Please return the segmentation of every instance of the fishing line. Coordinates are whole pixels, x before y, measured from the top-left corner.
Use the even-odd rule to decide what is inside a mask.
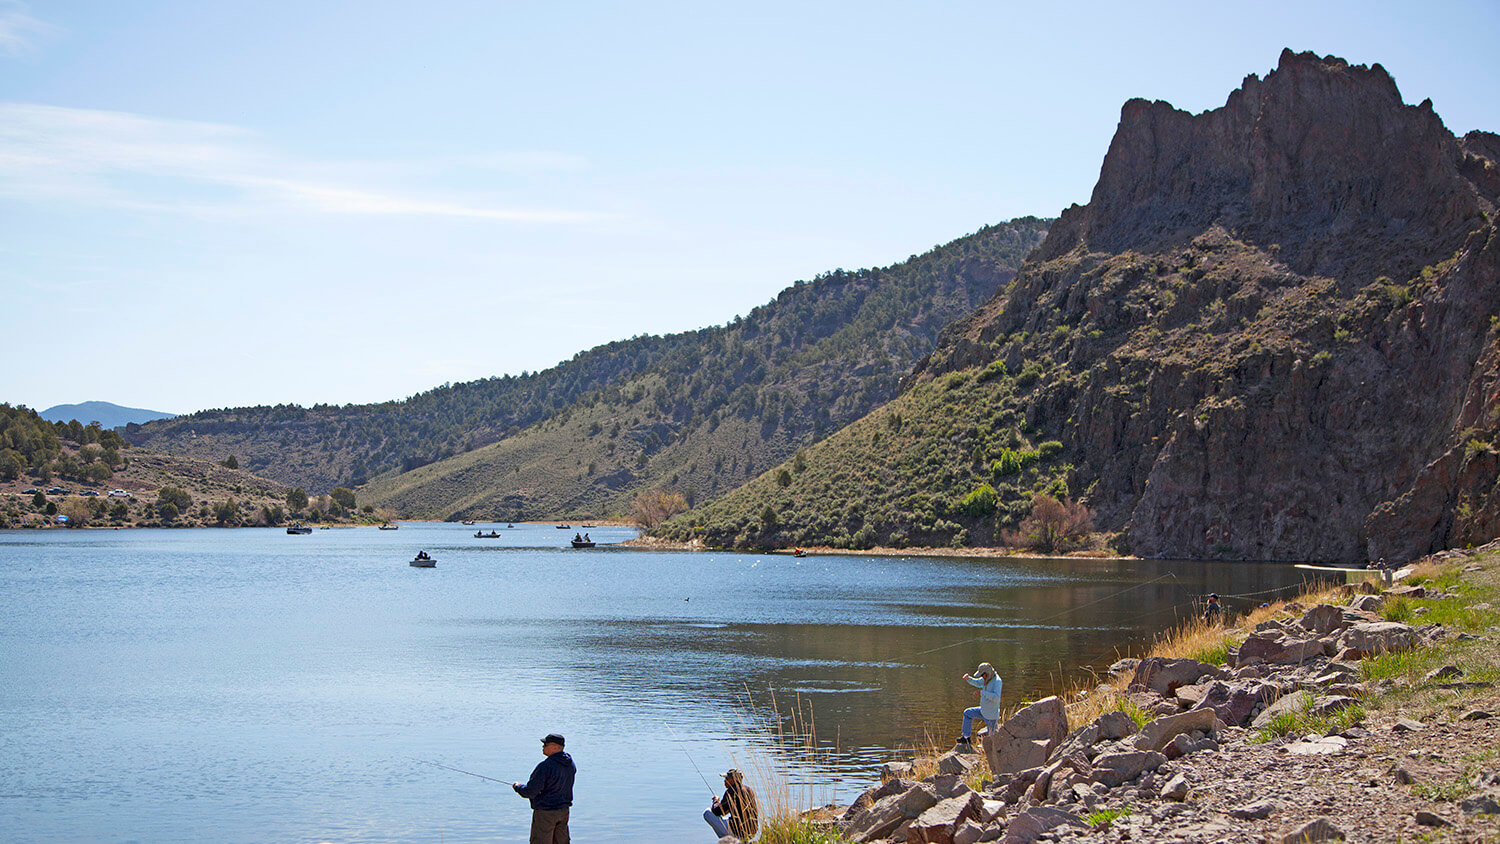
[[[670,723],[667,723],[668,729],[673,735],[673,740],[677,743],[689,760],[693,767],[712,795],[716,795],[716,793],[697,765],[693,758],[675,732]]]
[[[494,782],[510,785],[510,783],[502,780],[430,761],[413,758],[413,761],[424,764],[467,775]]]

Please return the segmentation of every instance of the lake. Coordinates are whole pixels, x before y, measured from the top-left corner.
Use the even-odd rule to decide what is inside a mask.
[[[540,736],[560,731],[579,768],[571,828],[580,842],[714,841],[701,816],[726,767],[740,766],[765,799],[808,804],[849,799],[874,781],[880,764],[920,744],[952,745],[962,709],[976,700],[960,675],[987,660],[1001,673],[1007,710],[1133,653],[1213,590],[1235,611],[1289,593],[1308,576],[1290,566],[1243,563],[772,555],[640,551],[607,546],[635,535],[631,528],[589,528],[598,549],[566,548],[574,532],[547,525],[480,525],[502,537],[478,540],[461,524],[403,523],[398,531],[347,527],[293,537],[278,529],[0,531],[0,826],[8,842],[518,842],[526,840],[530,807],[507,786],[435,767],[431,762],[506,781],[525,780],[540,758]],[[438,560],[431,570],[406,564],[419,549]]]

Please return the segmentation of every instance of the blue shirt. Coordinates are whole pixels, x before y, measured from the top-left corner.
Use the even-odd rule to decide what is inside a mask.
[[[968,683],[980,689],[980,707],[982,717],[987,720],[997,720],[1000,710],[1000,705],[1002,682],[997,673],[987,682],[979,677],[969,677]]]

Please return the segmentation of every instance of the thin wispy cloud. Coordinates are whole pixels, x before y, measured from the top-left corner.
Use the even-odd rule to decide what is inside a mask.
[[[32,38],[56,29],[51,25],[43,22],[27,14],[27,5],[11,0],[0,0],[0,56],[13,57],[33,52],[35,48]]]
[[[468,218],[501,222],[554,224],[583,223],[605,218],[592,212],[516,206],[435,191],[428,194],[383,189],[377,183],[380,163],[323,162],[298,159],[269,147],[259,135],[239,127],[203,122],[160,119],[125,113],[20,103],[0,103],[0,195],[17,199],[70,202],[142,210],[191,213],[252,213],[263,210],[341,215],[395,215]],[[567,156],[538,153],[496,154],[514,170],[529,164],[537,171],[575,169],[582,164]],[[319,178],[319,170],[339,172],[338,179]],[[369,184],[358,180],[361,169],[369,174]],[[397,162],[392,169],[409,168],[411,162]]]

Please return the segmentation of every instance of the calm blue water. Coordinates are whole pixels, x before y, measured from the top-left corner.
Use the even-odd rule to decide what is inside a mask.
[[[1006,706],[1043,694],[1140,646],[1206,591],[1245,595],[1230,607],[1256,602],[1304,578],[1290,567],[1193,563],[777,556],[563,549],[573,534],[547,526],[500,527],[501,540],[475,540],[471,526],[406,523],[397,531],[337,528],[294,537],[277,530],[0,531],[0,837],[9,842],[524,842],[530,808],[506,786],[424,765],[426,759],[504,780],[524,780],[540,757],[540,736],[561,731],[580,769],[572,827],[579,841],[712,841],[700,814],[725,767],[792,784],[763,796],[807,805],[848,798],[871,782],[875,766],[917,742],[951,743],[960,711],[974,696],[958,676],[986,659],[1003,674]],[[601,544],[634,536],[629,528],[589,529]],[[419,548],[438,559],[431,571],[406,565]]]

